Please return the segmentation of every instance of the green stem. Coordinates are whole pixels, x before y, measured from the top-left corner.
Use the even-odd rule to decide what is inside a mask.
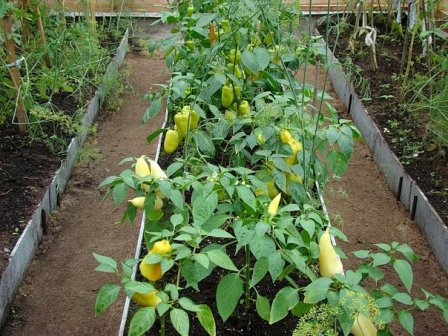
[[[250,249],[249,245],[245,245],[245,254],[246,270],[245,285],[246,283],[245,297],[245,301],[246,311],[248,311],[250,307]]]
[[[160,334],[161,336],[165,336],[166,334],[165,328],[166,320],[166,314],[163,314],[161,317],[161,325]]]

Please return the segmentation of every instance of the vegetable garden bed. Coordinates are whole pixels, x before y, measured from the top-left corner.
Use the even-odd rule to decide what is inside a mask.
[[[102,102],[110,88],[110,80],[116,80],[118,68],[122,62],[126,53],[129,31],[125,30],[124,35],[120,37],[118,49],[110,52],[115,55],[106,68],[99,86],[87,103],[83,113],[79,117],[79,131],[75,137],[71,138],[72,134],[57,133],[56,137],[67,137],[69,145],[64,152],[62,163],[39,139],[21,138],[11,130],[11,125],[7,123],[1,126],[2,130],[2,161],[0,165],[2,184],[7,190],[1,195],[5,213],[2,217],[2,252],[4,256],[1,266],[2,273],[0,283],[0,320],[2,324],[8,314],[8,310],[20,285],[27,269],[35,253],[42,235],[46,230],[47,221],[59,203],[59,198],[64,190],[88,132],[96,119]],[[78,109],[76,100],[67,92],[62,92],[54,95],[50,103],[60,111],[66,109],[65,113],[69,116]],[[109,38],[102,42],[107,44],[116,43]],[[87,91],[92,91],[93,85]],[[44,124],[49,121],[40,121]],[[63,146],[62,141],[58,146]]]
[[[329,96],[294,76],[303,66],[324,64],[326,53],[315,38],[303,34],[299,42],[295,37],[299,14],[296,7],[273,1],[224,2],[193,2],[194,6],[184,2],[170,12],[161,12],[161,23],[175,23],[174,33],[181,32],[185,42],[179,43],[176,34],[158,43],[149,43],[149,50],[161,49],[172,72],[171,81],[158,93],[147,93],[151,103],[143,118],[146,122],[161,109],[163,99],[167,99],[170,129],[162,128],[147,137],[149,143],[165,133],[164,150],[169,156],[159,164],[145,156],[125,158],[122,162],[128,166],[120,175],[107,177],[101,185],[118,205],[129,200],[121,221],[135,222],[139,210],[144,210],[143,257],[126,260],[119,265],[113,258],[96,254],[98,271],[118,274],[121,284],[107,283],[98,292],[95,311],[98,315],[115,301],[122,290],[137,304],[130,320],[128,333],[132,335],[153,334],[266,335],[273,334],[314,335],[325,332],[329,335],[376,335],[379,328],[382,335],[390,335],[390,324],[396,319],[412,335],[413,315],[402,304],[424,311],[432,304],[445,313],[448,307],[446,299],[424,291],[424,298],[410,297],[413,280],[411,263],[416,257],[408,245],[395,242],[389,244],[377,243],[375,251],[363,250],[354,252],[355,256],[365,261],[356,269],[344,272],[340,256],[346,255],[331,242],[328,219],[323,211],[314,184],[324,186],[330,175],[340,176],[346,168],[359,133],[349,120],[341,119],[327,100]],[[393,287],[383,276],[388,264],[402,283],[401,289]],[[344,240],[342,231],[332,228],[331,233]],[[136,267],[141,273],[136,279],[131,277]]]
[[[447,178],[446,159],[436,153],[437,146],[430,151],[422,150],[421,146],[433,146],[436,142],[424,128],[431,122],[425,114],[431,107],[422,105],[417,113],[410,112],[411,104],[400,103],[398,92],[400,87],[393,75],[399,71],[400,65],[396,52],[397,45],[403,48],[402,41],[385,36],[377,51],[381,55],[378,61],[379,70],[372,70],[371,60],[362,60],[358,54],[352,55],[342,47],[348,43],[349,34],[341,33],[340,40],[336,45],[337,56],[346,62],[338,61],[331,51],[327,50],[329,57],[329,75],[334,84],[335,90],[346,106],[355,123],[360,129],[374,158],[385,175],[389,185],[399,201],[408,209],[411,218],[415,220],[444,270],[448,271],[448,229],[446,225],[446,183]],[[423,64],[417,63],[415,76],[423,76]],[[359,76],[366,74],[365,84],[360,86],[363,80],[353,74],[355,68]],[[422,52],[421,48],[415,47],[413,57],[417,57]],[[438,143],[439,153],[444,150],[444,143]],[[412,146],[420,146],[421,149],[410,152]],[[406,97],[415,99],[412,92],[408,92]],[[353,58],[353,65],[348,65],[347,60]],[[354,88],[353,80],[357,80],[358,87]],[[416,123],[416,119],[422,119],[421,123]],[[325,29],[325,25],[321,25],[319,29]],[[343,73],[349,69],[348,75]],[[362,50],[361,44],[356,45]],[[380,23],[383,18],[379,16]]]

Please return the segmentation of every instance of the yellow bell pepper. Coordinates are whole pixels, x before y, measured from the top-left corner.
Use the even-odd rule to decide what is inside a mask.
[[[320,252],[319,259],[319,267],[321,276],[326,277],[333,277],[334,275],[343,273],[343,265],[332,244],[330,235],[328,227],[322,235],[319,241],[319,248]]]
[[[168,240],[161,240],[163,241],[159,241],[154,244],[152,250],[151,248],[151,253],[154,253],[162,255],[165,254],[172,252],[172,248]]]
[[[144,262],[144,260],[140,262],[139,269],[142,275],[143,276],[147,279],[151,281],[157,281],[161,279],[162,277],[161,263],[160,262],[155,264],[148,264]]]
[[[376,336],[377,334],[377,330],[375,326],[370,319],[366,317],[362,314],[358,314],[356,318],[352,327],[351,332],[354,336]]]
[[[164,145],[164,149],[166,153],[170,154],[174,152],[177,148],[179,144],[179,133],[176,131],[172,130],[168,130],[166,134],[165,133]]]
[[[228,108],[231,106],[234,99],[234,95],[232,86],[228,85],[224,85],[222,88],[221,101],[222,105],[226,108]]]
[[[155,290],[148,293],[143,293],[145,294],[139,293],[135,293],[132,297],[133,300],[139,305],[145,307],[156,307],[162,300],[155,294],[159,293]]]

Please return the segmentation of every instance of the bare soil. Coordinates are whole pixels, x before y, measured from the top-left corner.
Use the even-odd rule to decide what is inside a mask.
[[[44,239],[15,301],[11,317],[3,331],[2,335],[115,335],[118,330],[123,300],[111,307],[99,317],[95,318],[93,308],[97,291],[106,281],[117,282],[112,275],[94,272],[96,265],[91,252],[112,256],[119,260],[133,257],[138,228],[118,225],[120,210],[115,207],[110,200],[100,204],[101,196],[96,188],[104,178],[122,170],[117,164],[123,157],[155,154],[155,143],[149,147],[145,142],[146,135],[161,125],[164,116],[159,114],[150,124],[140,125],[139,120],[147,105],[141,98],[151,85],[165,81],[168,77],[164,70],[164,62],[160,58],[152,59],[137,55],[128,55],[126,65],[129,70],[128,81],[133,90],[126,93],[121,109],[116,113],[102,116],[95,136],[90,139],[92,144],[97,144],[101,154],[101,159],[77,168],[68,186],[57,215],[51,219],[49,232]],[[423,287],[431,292],[448,296],[448,279],[437,263],[417,228],[388,189],[383,177],[363,145],[358,145],[348,171],[344,178],[329,185],[326,200],[335,225],[342,226],[350,241],[346,244],[339,242],[347,252],[359,249],[372,248],[373,243],[395,240],[408,243],[422,258],[414,270],[415,288]],[[448,334],[447,326],[439,314],[430,311],[416,315],[415,335],[441,335]],[[281,328],[265,329],[263,325],[251,321],[251,325],[228,324],[225,335],[255,335],[255,330],[265,335],[280,335]],[[350,269],[356,263],[350,254],[350,261],[344,261],[345,268]],[[214,297],[202,292],[196,295],[212,302]],[[395,335],[405,335],[397,326]],[[390,280],[398,286],[398,279]]]

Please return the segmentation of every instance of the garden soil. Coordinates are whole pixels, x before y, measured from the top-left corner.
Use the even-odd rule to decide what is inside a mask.
[[[119,260],[133,257],[138,228],[117,224],[122,211],[113,205],[111,200],[101,203],[102,196],[96,188],[105,177],[118,173],[122,169],[117,163],[126,156],[155,155],[155,143],[151,147],[145,143],[145,136],[162,124],[164,118],[160,113],[150,124],[140,125],[139,119],[148,104],[141,99],[151,85],[165,81],[168,76],[163,70],[163,60],[158,57],[150,59],[144,56],[129,54],[125,63],[129,74],[127,79],[133,90],[125,94],[121,108],[115,113],[101,117],[96,135],[90,138],[90,142],[97,145],[101,154],[101,159],[77,168],[70,181],[57,215],[51,218],[49,233],[45,237],[15,300],[10,318],[3,331],[3,335],[117,335],[123,300],[119,301],[98,317],[94,317],[94,305],[96,294],[103,283],[118,281],[113,276],[93,271],[97,264],[92,256],[92,252],[113,256]],[[389,190],[385,181],[364,145],[356,145],[356,151],[345,176],[340,180],[332,181],[327,189],[326,202],[333,219],[333,225],[341,226],[349,239],[350,243],[339,242],[351,259],[343,262],[348,270],[356,265],[355,260],[349,252],[360,249],[372,249],[374,243],[396,241],[408,243],[421,258],[414,268],[414,294],[421,287],[448,297],[448,279],[438,264],[414,223]],[[447,326],[439,314],[432,311],[416,315],[415,335],[439,335],[448,334]],[[405,335],[398,326],[395,335]],[[391,280],[400,290],[399,282],[396,278]],[[341,103],[336,100],[336,105],[343,110]]]

